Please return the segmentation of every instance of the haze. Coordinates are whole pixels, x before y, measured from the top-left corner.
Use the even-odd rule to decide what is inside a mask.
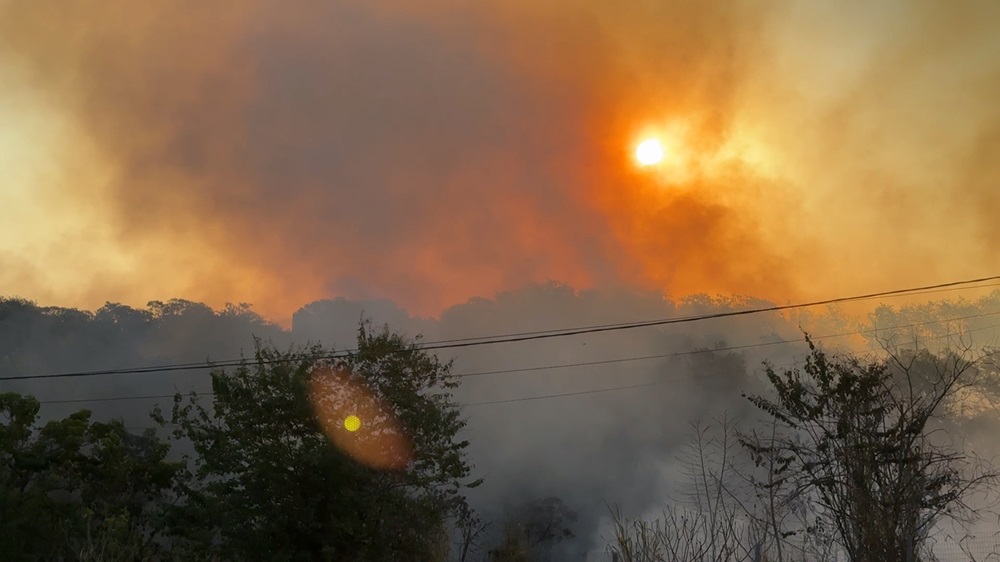
[[[332,2],[211,4],[50,2],[0,2],[0,164],[6,172],[0,195],[7,219],[0,223],[0,284],[5,291],[53,304],[94,308],[109,300],[141,305],[149,300],[180,297],[208,303],[245,302],[286,325],[298,306],[321,297],[391,298],[413,314],[433,315],[466,299],[554,279],[580,289],[621,285],[679,296],[697,293],[749,294],[785,302],[969,277],[996,266],[1000,248],[996,195],[1000,8],[993,2],[969,2],[957,7],[933,2],[819,3],[563,2]],[[656,131],[678,163],[653,175],[637,169],[632,158],[636,142]]]

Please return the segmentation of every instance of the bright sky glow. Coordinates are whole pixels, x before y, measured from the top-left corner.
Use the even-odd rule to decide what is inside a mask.
[[[643,141],[639,144],[636,150],[636,158],[640,165],[645,166],[649,166],[660,162],[664,156],[664,150],[659,140],[654,138]]]

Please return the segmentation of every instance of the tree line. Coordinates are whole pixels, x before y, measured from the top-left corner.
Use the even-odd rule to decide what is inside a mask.
[[[258,341],[253,355],[236,368],[212,370],[212,395],[177,395],[169,409],[150,412],[156,427],[137,433],[119,421],[94,421],[88,409],[40,424],[41,403],[32,396],[9,392],[0,396],[0,560],[182,560],[541,561],[553,544],[574,539],[572,509],[553,496],[514,509],[488,541],[487,526],[469,505],[466,492],[479,485],[461,433],[466,421],[451,394],[458,383],[448,363],[419,348],[419,341],[362,323],[354,352],[336,356],[319,346],[281,350]],[[959,410],[975,397],[988,400],[997,386],[992,352],[973,358],[967,353],[909,350],[878,359],[828,355],[810,341],[810,353],[803,369],[765,370],[771,393],[746,396],[762,412],[764,424],[723,421],[710,428],[698,425],[685,464],[690,470],[690,494],[655,520],[631,519],[614,507],[608,554],[624,562],[825,559],[836,545],[854,562],[927,560],[928,531],[945,517],[969,517],[971,494],[991,490],[997,474],[965,449],[938,437],[961,432]]]

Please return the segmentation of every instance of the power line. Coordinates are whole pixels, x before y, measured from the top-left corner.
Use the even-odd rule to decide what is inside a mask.
[[[459,340],[452,340],[458,342],[438,346],[434,344],[420,347],[423,349],[455,348],[500,343],[507,343],[603,332],[692,322],[711,319],[758,314],[768,312],[777,312],[802,308],[866,300],[888,296],[901,296],[917,294],[923,291],[948,287],[955,287],[988,281],[1000,280],[1000,275],[984,278],[946,283],[908,289],[902,289],[869,294],[787,305],[777,305],[769,307],[692,316],[627,323],[609,324],[570,329],[542,331],[520,335],[501,336],[485,341],[472,341],[463,343]]]
[[[661,385],[672,381],[668,380],[662,380],[653,382],[580,391],[523,397],[468,403],[462,406],[479,406],[531,401],[602,393]],[[999,324],[970,330],[969,332],[978,331],[984,329],[1000,327]],[[694,353],[726,350],[725,348],[714,350],[702,350],[690,352],[686,354]],[[803,340],[790,340],[776,343],[791,343]],[[939,339],[952,336],[950,335],[939,336],[930,339]],[[847,335],[859,334],[863,332],[854,332]],[[625,359],[622,360],[610,360],[606,362],[629,360]],[[755,347],[751,346],[740,346],[740,348]],[[783,366],[794,365],[794,362]],[[830,337],[836,337],[839,335],[831,335]],[[560,365],[564,366],[577,366],[575,365]],[[679,356],[684,353],[674,354]],[[172,394],[165,397],[173,397]],[[817,337],[812,339],[821,339]]]
[[[477,406],[519,402],[540,400],[565,397],[600,393],[644,387],[656,386],[669,382],[665,380],[646,383],[589,390],[554,394],[525,397],[468,403],[464,406]]]
[[[547,370],[557,368],[591,366],[615,363],[667,358],[697,354],[739,350],[803,342],[806,338],[798,338],[791,340],[785,340],[712,348],[706,348],[687,351],[632,357],[542,366],[477,372],[455,375],[460,378],[533,371]],[[925,325],[972,319],[996,315],[1000,315],[1000,311],[988,313],[908,324],[875,329],[847,332],[810,337],[814,340],[819,340],[856,335],[873,334],[883,331],[908,328]],[[1000,327],[999,325],[989,327]]]
[[[600,365],[677,357],[701,354],[743,350],[747,349],[804,342],[804,337],[791,340],[787,340],[711,348],[706,348],[670,353],[572,363],[567,363],[467,373],[452,375],[456,378],[461,378],[537,371]],[[1000,315],[1000,311],[987,313],[947,318],[866,330],[811,336],[811,340],[818,341],[854,335],[874,334],[887,331]],[[176,394],[162,394],[82,399],[71,399],[40,401],[41,404],[61,404],[160,399],[172,399]],[[539,397],[529,397],[524,400],[533,400],[550,397],[572,396],[578,394],[587,394],[662,384],[661,382],[586,391]],[[468,406],[510,402],[521,399],[504,400],[465,404]],[[966,334],[992,328],[1000,328],[1000,323],[968,330]],[[928,339],[939,339],[953,336],[948,334],[943,336],[938,336]],[[213,396],[210,392],[198,396]]]
[[[655,386],[672,382],[672,378],[648,383],[632,385],[619,386],[581,391],[535,396],[467,403],[463,406],[478,406],[530,401],[568,397],[580,395],[604,393],[643,387]],[[1000,324],[969,330],[968,332],[1000,327]],[[940,339],[954,336],[951,334],[928,339]],[[775,366],[777,367],[785,367],[794,365],[798,362],[794,362],[783,365]]]
[[[596,330],[606,331],[613,329],[623,329],[670,323],[679,323],[712,318],[809,307],[851,301],[849,302],[868,300],[885,296],[908,296],[1000,286],[1000,282],[971,286],[957,286],[961,285],[970,285],[984,280],[978,280],[962,281],[933,286],[899,290],[852,297],[844,297],[823,301],[791,305],[777,306],[773,308],[757,309],[724,313],[717,315],[697,315],[621,323],[596,325],[568,328],[497,334],[485,336],[440,340],[426,344],[431,345],[459,343],[494,338],[501,338],[540,335],[575,335],[577,330]],[[1000,276],[984,278],[986,280],[1000,279]],[[449,345],[445,347],[461,347]]]
[[[424,351],[510,343],[648,327],[685,323],[713,319],[782,311],[849,302],[868,300],[882,297],[915,295],[942,289],[957,288],[970,289],[969,285],[1000,280],[1000,275],[906,289],[901,289],[787,305],[782,305],[753,309],[625,323],[595,325],[577,328],[547,330],[448,340],[443,340],[415,345],[414,349]],[[57,373],[46,375],[25,375],[0,378],[0,381],[58,378],[74,378],[123,374],[140,374],[241,366],[246,359],[232,359],[216,362],[188,363],[157,366]],[[329,359],[344,358],[358,349],[318,355],[313,359]],[[282,358],[261,361],[260,363],[269,364],[300,360],[301,356],[292,359]]]

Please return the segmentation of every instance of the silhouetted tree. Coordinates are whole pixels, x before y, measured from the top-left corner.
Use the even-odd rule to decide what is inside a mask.
[[[37,427],[39,403],[36,399],[12,393],[0,394],[0,522],[0,560],[32,560],[93,559],[95,545],[99,545],[102,560],[140,560],[158,555],[166,538],[163,532],[163,518],[174,491],[180,465],[166,460],[169,447],[151,432],[141,435],[130,434],[120,421],[105,423],[91,421],[87,409]]]
[[[777,486],[793,496],[806,495],[816,500],[823,510],[818,523],[833,526],[851,561],[907,562],[918,559],[929,528],[943,515],[956,515],[969,491],[996,478],[976,465],[969,471],[969,456],[931,438],[930,423],[949,399],[974,384],[975,364],[960,354],[950,353],[932,362],[927,354],[891,355],[888,360],[863,362],[855,357],[830,358],[807,339],[811,351],[804,368],[777,373],[768,365],[766,373],[776,395],[772,400],[756,394],[748,398],[784,428],[774,436],[744,435],[740,441],[751,451],[758,466],[768,466],[772,474],[770,486]]]
[[[427,561],[441,559],[448,518],[469,516],[462,489],[479,483],[466,481],[471,471],[463,451],[469,443],[455,439],[464,423],[449,391],[457,385],[448,365],[400,336],[362,324],[354,352],[335,356],[319,347],[282,353],[259,344],[254,359],[231,371],[213,370],[213,404],[208,408],[178,395],[169,422],[179,425],[175,436],[192,444],[196,453],[187,501],[175,512],[174,528],[185,537],[192,553],[218,555],[227,560],[306,560]],[[344,429],[347,412],[374,412],[360,417],[361,428],[352,433]],[[364,464],[370,454],[397,461],[392,470]],[[404,436],[410,452],[393,449]]]

